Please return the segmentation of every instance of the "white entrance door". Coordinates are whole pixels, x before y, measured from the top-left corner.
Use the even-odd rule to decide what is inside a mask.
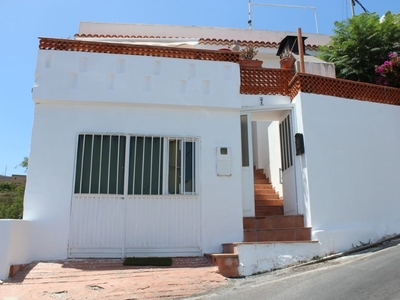
[[[281,158],[282,178],[283,188],[284,210],[285,215],[297,214],[298,212],[297,206],[296,185],[295,177],[294,160],[294,153],[292,129],[291,120],[291,114],[289,114],[279,125],[281,149]]]
[[[240,119],[241,125],[242,164],[242,196],[243,216],[246,217],[255,216],[254,189],[253,164],[252,145],[251,122],[251,113],[247,114],[242,114]]]

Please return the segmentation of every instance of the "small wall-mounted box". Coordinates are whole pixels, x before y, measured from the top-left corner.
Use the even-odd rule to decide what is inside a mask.
[[[297,156],[301,155],[305,153],[304,144],[303,134],[299,133],[296,133],[295,136],[295,140],[296,156]]]
[[[220,176],[231,176],[232,174],[232,163],[231,148],[229,147],[217,147],[217,175]]]

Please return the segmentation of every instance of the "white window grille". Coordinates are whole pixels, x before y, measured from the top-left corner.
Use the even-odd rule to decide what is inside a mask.
[[[117,135],[105,135],[79,134],[78,139],[75,181],[75,193],[108,194],[123,194],[124,184],[125,147],[126,137]]]
[[[281,161],[282,171],[284,171],[289,168],[293,165],[292,141],[292,132],[291,128],[290,115],[288,115],[282,122],[279,126],[280,135],[281,157]]]
[[[75,183],[75,193],[110,194],[123,194],[125,182],[127,186],[127,195],[157,195],[180,194],[197,194],[197,150],[198,140],[194,138],[182,137],[136,136],[129,136],[81,134],[78,138],[78,144]],[[128,168],[126,175],[123,168]]]

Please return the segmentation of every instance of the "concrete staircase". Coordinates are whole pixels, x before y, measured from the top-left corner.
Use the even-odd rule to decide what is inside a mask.
[[[263,169],[254,170],[254,183],[255,205],[255,217],[246,217],[243,219],[244,237],[244,242],[256,242],[279,241],[310,241],[311,235],[311,228],[304,227],[304,219],[303,215],[290,215],[284,216],[284,202],[264,174]]]
[[[265,176],[262,169],[254,170],[254,184],[255,206],[255,216],[260,217],[280,215],[284,215],[283,204],[283,200],[275,190],[273,186]]]
[[[264,175],[263,170],[254,170],[254,177],[255,205],[255,217],[247,217],[243,218],[244,237],[244,242],[239,242],[223,244],[223,253],[207,255],[213,264],[218,266],[220,274],[232,278],[250,275],[271,270],[299,262],[309,260],[316,256],[321,255],[318,241],[311,241],[311,227],[304,227],[304,219],[303,215],[283,215],[283,200],[275,190],[269,181]]]
[[[287,216],[279,215],[277,216],[270,216],[261,218],[253,217],[245,217],[243,221],[244,235],[244,242],[260,242],[283,241],[310,241],[311,237],[311,227],[304,227],[304,220],[303,215],[293,215]]]

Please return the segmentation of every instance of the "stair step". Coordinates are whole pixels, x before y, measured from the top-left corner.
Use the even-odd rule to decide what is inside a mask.
[[[223,245],[222,243],[223,251],[221,252],[228,254],[230,253],[237,254],[237,245],[234,243],[224,243]]]
[[[255,206],[255,216],[258,217],[272,216],[279,215],[283,215],[283,201],[276,192],[269,180],[269,179],[265,177],[263,169],[254,169],[254,184]]]
[[[254,174],[265,176],[264,173],[263,169],[256,169],[254,172]]]
[[[255,203],[255,207],[272,206],[283,206],[283,200],[256,200]]]
[[[255,195],[265,195],[278,194],[275,190],[271,188],[272,189],[255,189],[254,191]]]
[[[285,215],[287,216],[281,215],[283,216],[270,216],[262,218],[248,217],[243,218],[243,228],[248,230],[263,229],[290,228],[304,228],[304,219],[303,215]]]
[[[254,180],[255,185],[256,184],[270,184],[269,180],[268,180],[265,178],[257,179],[256,177]]]
[[[275,194],[259,195],[255,195],[255,200],[279,200],[279,195],[275,193]]]
[[[261,189],[261,190],[265,189],[274,190],[272,186],[272,184],[259,183],[255,183],[254,185],[254,189],[257,190]]]
[[[269,181],[267,182],[270,183],[270,180],[269,179],[264,176],[266,175],[260,175],[254,174],[254,179],[261,179]]]
[[[272,241],[311,241],[311,228],[307,227],[301,228],[286,228],[270,229],[248,230],[244,230],[244,242],[249,242]]]
[[[262,206],[260,207],[255,207],[255,216],[258,217],[275,216],[279,215],[283,215],[283,207],[281,206],[268,206],[264,207]]]

